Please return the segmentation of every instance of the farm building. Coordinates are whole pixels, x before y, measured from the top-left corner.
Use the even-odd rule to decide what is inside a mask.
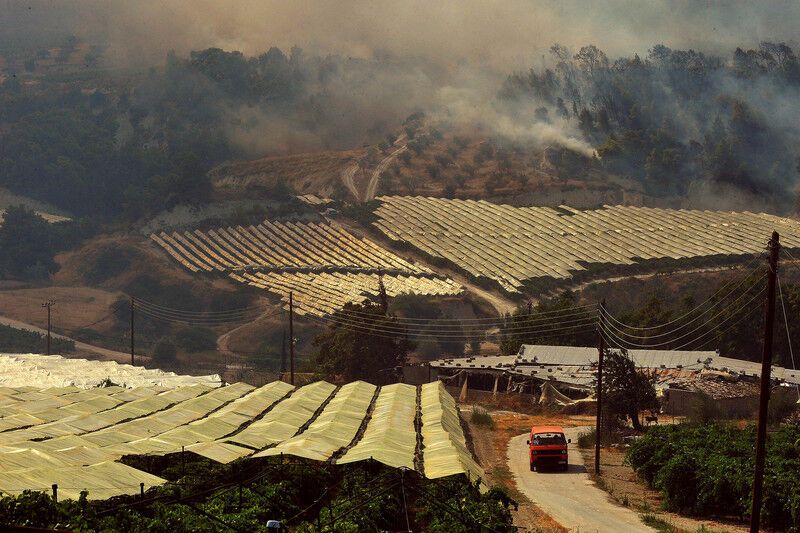
[[[461,386],[466,392],[465,383],[471,383],[474,388],[497,392],[524,392],[534,394],[538,399],[553,400],[554,390],[562,402],[566,402],[559,394],[569,399],[584,397],[593,393],[598,357],[597,347],[586,347],[523,345],[517,355],[442,359],[429,363],[431,379],[439,379]],[[701,396],[710,397],[728,414],[750,413],[757,402],[760,364],[721,356],[714,351],[630,350],[628,354],[639,369],[654,374],[657,380],[657,389],[662,398],[662,412],[675,415],[686,415]],[[772,375],[777,384],[782,384],[779,392],[797,394],[797,387],[800,383],[800,371],[773,366]],[[418,369],[406,372],[409,378],[424,379],[424,370]]]

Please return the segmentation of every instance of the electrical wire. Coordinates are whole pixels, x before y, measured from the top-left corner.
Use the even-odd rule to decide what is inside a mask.
[[[142,298],[130,295],[125,295],[134,300],[134,303],[160,310],[190,315],[220,315],[233,314],[256,311],[263,309],[263,306],[255,306],[219,311],[195,311],[173,308],[150,302]]]
[[[687,337],[712,322],[728,309],[724,308],[714,315],[708,320],[690,331],[676,338],[667,341],[645,345],[639,344],[629,341],[623,341],[634,346],[646,348],[652,348],[664,346],[672,344]],[[620,330],[610,322],[603,320],[601,325],[605,328],[607,327],[625,336],[625,332]],[[735,301],[729,305],[732,306],[738,302],[743,297],[749,293],[752,288],[758,284],[757,280],[748,290],[740,295]],[[747,302],[745,305],[749,305],[753,300],[765,290],[763,287],[762,290]],[[602,318],[606,318],[606,313],[604,313]]]
[[[605,327],[608,323],[601,323],[600,328],[603,334],[609,336],[621,347],[639,349],[650,349],[671,344],[671,342],[651,345],[644,345],[624,340],[619,337],[611,330]],[[675,350],[680,350],[695,343],[710,333],[714,333],[716,330],[708,330],[697,337],[672,349]],[[744,308],[754,301],[766,291],[766,287],[762,287],[762,289],[757,293],[747,302],[740,309]],[[737,315],[733,314],[728,318],[724,319],[720,324],[720,326]],[[721,313],[720,313],[696,329],[708,324]]]
[[[471,336],[481,333],[489,333],[496,328],[488,328],[479,330],[459,327],[451,329],[428,327],[420,327],[412,328],[396,322],[390,317],[380,317],[385,319],[383,323],[376,324],[378,328],[399,333],[427,333],[440,335]],[[594,322],[598,321],[598,315],[594,314],[567,320],[558,321],[551,319],[542,324],[530,324],[526,323],[498,329],[500,333],[522,333],[571,324],[582,323],[589,321]],[[321,320],[333,323],[350,324],[360,326],[366,326],[371,323],[367,321],[351,319],[334,314],[327,317],[316,317],[317,321]],[[372,315],[372,320],[376,321],[380,318],[376,315]]]
[[[183,323],[214,326],[240,322],[251,321],[256,318],[269,318],[283,314],[283,310],[266,315],[258,315],[223,318],[178,317],[163,314],[144,308],[140,308],[135,306],[135,309],[145,316],[169,322],[178,323]]]
[[[651,326],[645,326],[637,327],[617,322],[630,329],[642,331],[659,329],[677,322],[690,315],[711,301],[721,292],[727,287],[736,281],[735,279],[725,284],[721,287],[713,294],[708,298],[693,308],[682,315],[662,324]],[[726,295],[723,299],[730,295],[735,290],[754,273],[760,268],[755,267],[745,276],[741,278],[740,283]],[[742,268],[747,268],[754,263],[765,256],[765,252],[763,252],[755,257],[746,265]],[[613,319],[615,317],[609,316]]]
[[[429,338],[440,339],[464,339],[468,340],[475,337],[475,332],[458,335],[448,334],[440,334],[423,331],[419,332],[397,329],[376,328],[362,323],[355,323],[343,321],[328,320],[317,317],[307,316],[312,321],[324,325],[338,325],[350,330],[368,334],[372,336],[383,338],[394,339],[400,336]],[[546,333],[556,332],[580,328],[584,331],[593,331],[597,324],[597,320],[593,320],[576,325],[543,330],[531,329],[517,334],[533,334],[542,335]]]
[[[442,318],[432,319],[414,318],[398,317],[398,319],[410,322],[428,322],[432,321],[439,322],[467,322],[474,323],[495,322],[507,320],[510,318],[518,318],[526,315],[510,315],[506,317],[461,318]],[[585,305],[567,307],[562,309],[538,312],[531,316],[544,317],[552,315],[559,315],[565,313],[570,313],[574,311],[576,314],[584,312],[592,312],[598,308],[598,304],[594,303]],[[348,310],[342,310],[342,312],[365,317],[371,317],[375,315],[367,312]],[[315,297],[315,301],[320,301],[324,303],[335,303],[319,299]]]
[[[714,310],[719,305],[726,301],[722,299],[689,321],[678,327],[670,331],[645,336],[632,334],[613,324],[617,324],[623,328],[631,328],[633,327],[621,322],[611,315],[608,311],[604,311],[604,318],[609,318],[610,322],[608,324],[625,337],[642,340],[656,339],[669,336],[679,332],[686,327],[701,319],[705,315]],[[755,280],[733,303],[739,300],[743,295],[748,293],[759,281]],[[726,297],[731,295],[733,293],[729,293]]]
[[[482,327],[487,329],[491,327],[501,327],[516,324],[520,324],[527,325],[541,323],[547,323],[568,318],[579,318],[589,316],[597,316],[597,308],[584,311],[571,313],[565,312],[557,316],[541,317],[537,315],[525,316],[517,316],[512,319],[502,318],[489,323],[477,324],[466,322],[454,321],[446,323],[442,323],[437,319],[415,319],[412,321],[406,320],[402,317],[390,316],[396,323],[410,326],[423,327],[427,327],[434,325],[438,329],[460,329],[464,327]],[[337,311],[328,316],[339,316],[355,321],[375,318],[376,314],[365,313],[362,315],[357,315],[344,311]]]
[[[789,329],[788,318],[786,311],[784,299],[782,293],[781,283],[779,277],[776,272],[776,277],[783,314],[788,346],[793,370],[796,370],[795,360],[793,352],[790,333]],[[796,389],[798,394],[798,398],[800,401],[800,384],[796,384]]]

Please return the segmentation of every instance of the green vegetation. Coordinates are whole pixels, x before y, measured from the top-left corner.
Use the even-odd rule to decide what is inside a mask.
[[[641,516],[642,522],[646,525],[654,529],[660,533],[693,533],[684,529],[680,529],[656,515],[652,513],[647,513],[642,515]],[[711,530],[702,525],[701,527],[694,531],[694,533],[730,533],[725,530]]]
[[[626,350],[617,351],[607,350],[605,354],[603,369],[603,401],[609,415],[619,420],[630,419],[634,428],[638,430],[642,429],[639,417],[639,412],[646,409],[657,409],[659,404],[656,394],[655,385],[656,381],[655,376],[648,375],[637,370],[633,361],[629,357]]]
[[[591,332],[571,330],[563,327],[564,322],[575,321],[573,307],[579,305],[577,296],[572,291],[565,291],[558,296],[550,299],[541,299],[537,305],[518,308],[513,315],[508,316],[501,330],[501,338],[500,347],[503,354],[516,354],[522,344],[563,345],[574,346],[590,346],[596,344],[596,334]],[[525,330],[534,330],[540,333],[530,333]]]
[[[470,420],[474,425],[486,427],[490,429],[494,428],[494,422],[492,417],[486,409],[481,407],[475,404],[472,409]]]
[[[743,429],[732,425],[708,424],[698,426],[685,424],[676,426],[658,426],[650,428],[642,438],[633,443],[627,454],[627,461],[648,485],[662,492],[665,505],[669,510],[701,516],[735,516],[743,518],[749,515],[754,458],[755,427],[751,425]],[[787,426],[770,433],[768,440],[762,518],[768,527],[783,531],[796,530],[800,524],[800,427]]]
[[[31,331],[22,329],[18,329],[4,325],[0,325],[0,352],[9,353],[45,353],[46,349],[46,339],[45,335]],[[66,340],[59,338],[51,337],[51,352],[55,354],[69,353],[75,351],[75,345],[73,341]]]
[[[784,43],[762,42],[757,49],[743,50],[738,47],[730,57],[709,56],[694,50],[674,50],[660,44],[653,46],[646,57],[623,57],[613,60],[594,45],[584,46],[574,53],[558,43],[551,48],[555,68],[534,69],[510,76],[500,94],[508,105],[518,102],[547,104],[536,115],[541,122],[566,121],[580,129],[585,140],[597,150],[599,162],[607,171],[636,180],[652,195],[686,195],[694,182],[703,181],[772,200],[785,209],[793,208],[788,186],[796,179],[796,142],[782,132],[779,116],[770,102],[762,97],[765,88],[778,94],[795,91],[800,84],[800,62],[792,49]],[[555,160],[562,175],[569,176],[574,169]]]
[[[400,370],[407,360],[408,354],[414,346],[404,332],[404,327],[392,316],[387,314],[386,307],[366,301],[364,304],[347,303],[342,310],[333,316],[333,322],[329,329],[315,338],[314,346],[318,348],[316,362],[320,371],[334,380],[348,382],[356,380],[363,380],[376,384],[384,384],[396,382]],[[358,327],[353,327],[353,322],[358,322]]]
[[[50,224],[31,210],[23,206],[12,206],[7,209],[0,229],[0,274],[28,280],[45,280],[59,269],[53,258],[57,253],[74,245],[90,235],[93,231],[88,225],[72,222]]]
[[[27,492],[17,497],[0,497],[0,524],[91,531],[167,532],[176,533],[195,531],[266,531],[266,520],[275,519],[295,531],[387,531],[406,526],[406,514],[411,529],[445,533],[473,531],[478,523],[493,531],[514,532],[508,507],[512,503],[503,493],[493,489],[483,495],[462,476],[433,481],[374,463],[347,465],[342,467],[302,461],[283,463],[279,460],[251,460],[222,465],[188,454],[185,463],[175,455],[167,457],[128,457],[125,461],[169,480],[167,485],[149,490],[143,499],[138,496],[122,497],[103,502],[91,502],[86,500],[54,502],[48,493]]]

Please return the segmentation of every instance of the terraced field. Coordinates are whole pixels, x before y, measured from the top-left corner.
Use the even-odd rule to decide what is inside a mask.
[[[323,381],[297,388],[280,381],[257,388],[241,383],[219,388],[195,385],[166,390],[161,387],[122,388],[117,386],[87,389],[72,387],[37,389],[32,387],[0,388],[0,493],[18,494],[27,489],[48,491],[57,483],[60,497],[75,498],[85,489],[91,499],[105,499],[122,494],[138,494],[142,483],[145,489],[166,482],[162,479],[116,461],[124,455],[164,455],[185,450],[225,464],[240,458],[291,455],[313,460],[343,463],[372,459],[391,466],[416,469],[430,479],[466,473],[474,480],[484,476],[467,449],[455,403],[439,381],[418,387],[402,384],[378,387],[361,381],[339,387]]]
[[[536,286],[538,282],[579,278],[586,275],[652,265],[696,262],[750,255],[762,251],[773,230],[780,231],[782,245],[792,248],[800,246],[800,221],[761,213],[677,210],[621,206],[605,206],[600,209],[582,211],[568,207],[517,207],[481,201],[399,196],[380,197],[381,204],[375,212],[379,220],[373,225],[392,240],[408,244],[431,257],[447,261],[477,279],[490,280],[509,293],[520,293],[526,285]]]
[[[414,264],[386,250],[370,240],[356,237],[338,225],[331,223],[282,223],[266,221],[256,226],[221,228],[204,232],[198,230],[192,231],[154,234],[149,237],[173,258],[192,272],[223,273],[236,281],[263,289],[279,297],[288,304],[288,293],[293,291],[299,314],[327,315],[349,302],[360,301],[378,293],[378,275],[383,275],[388,295],[407,293],[430,295],[458,295],[463,289],[451,280],[436,274],[426,267]]]

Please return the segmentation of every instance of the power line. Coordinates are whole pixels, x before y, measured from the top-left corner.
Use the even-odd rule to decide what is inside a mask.
[[[602,332],[610,337],[609,341],[613,341],[619,347],[629,348],[652,349],[661,346],[665,346],[671,344],[675,341],[650,345],[646,345],[635,343],[622,339],[610,329],[601,326]],[[699,336],[673,349],[674,350],[680,350],[698,341],[707,335],[716,331],[712,329],[700,334]],[[764,287],[739,309],[748,306],[765,292],[766,288]],[[720,323],[720,326],[737,315],[733,314],[724,320]],[[697,329],[713,321],[721,312],[720,313],[696,329]]]
[[[628,332],[620,328],[633,329],[638,329],[618,320],[605,310],[604,316],[611,319],[608,325],[626,337],[642,340],[655,339],[675,334],[697,321],[723,303],[725,300],[721,299],[701,313],[678,327],[670,331],[649,335],[636,335]],[[748,293],[759,281],[755,280],[734,302],[738,301],[743,295]],[[732,292],[724,297],[726,298],[732,294]]]
[[[529,315],[518,315],[514,317],[494,319],[490,322],[476,323],[466,320],[450,319],[445,323],[439,319],[408,319],[391,315],[391,318],[399,324],[417,327],[426,327],[433,325],[438,329],[444,330],[481,327],[488,329],[492,327],[503,327],[509,324],[520,324],[527,325],[545,322],[549,323],[567,318],[574,318],[590,316],[597,316],[597,310],[596,306],[592,309],[588,309],[584,311],[570,312],[565,311],[559,312],[557,316],[541,316],[537,314]],[[336,317],[338,316],[353,320],[361,320],[375,318],[376,314],[366,313],[351,313],[347,311],[337,311],[328,316]]]
[[[416,332],[398,328],[387,328],[373,327],[366,325],[362,322],[356,323],[345,321],[338,321],[331,319],[322,319],[318,317],[308,316],[310,320],[323,325],[328,325],[335,324],[357,332],[366,333],[377,337],[394,339],[399,336],[418,337],[424,337],[437,339],[448,338],[456,340],[468,340],[475,337],[474,333],[464,333],[460,335],[456,335],[449,333],[444,333],[428,332],[424,331]],[[566,332],[578,328],[582,328],[582,331],[592,331],[596,325],[596,319],[595,319],[571,326],[565,326],[552,329],[528,329],[516,334],[532,334],[543,335],[547,333],[558,332]],[[573,330],[568,333],[575,333]]]
[[[198,325],[208,325],[212,326],[251,321],[256,318],[269,318],[283,314],[283,310],[271,314],[265,315],[240,316],[236,317],[218,318],[183,317],[164,314],[147,309],[134,304],[134,308],[141,312],[145,316],[169,322],[178,323],[182,323]]]
[[[662,342],[644,345],[628,341],[623,341],[631,345],[644,348],[653,348],[672,344],[687,337],[712,322],[728,309],[722,309],[705,322],[701,324],[692,330],[680,336],[670,340]],[[630,336],[615,326],[610,322],[604,322],[604,330],[606,326],[623,336]],[[748,290],[740,295],[731,305],[732,306],[738,302],[741,298],[749,293],[752,288],[756,286],[759,282],[755,281]],[[756,297],[752,297],[745,305],[749,305]],[[602,316],[606,317],[610,316],[607,312]],[[764,289],[755,295],[758,296]]]
[[[784,320],[786,330],[787,340],[788,346],[792,364],[792,369],[795,370],[796,369],[791,340],[791,337],[789,329],[788,318],[786,311],[784,299],[782,293],[781,283],[779,277],[776,272],[776,277]],[[800,383],[796,383],[796,387],[798,395],[798,399],[800,399]]]
[[[620,324],[631,329],[642,331],[659,329],[677,322],[690,315],[711,301],[727,287],[737,280],[734,279],[721,286],[717,291],[704,301],[682,315],[662,324],[651,326],[645,326],[637,327],[623,324],[617,320],[609,313],[605,315]],[[730,291],[723,299],[732,293],[737,289],[753,274],[761,268],[755,267],[745,276],[739,280],[739,284]],[[743,268],[747,268],[754,263],[764,257],[764,251],[753,259]]]
[[[160,310],[182,314],[191,315],[216,315],[239,314],[263,310],[263,306],[254,306],[216,311],[211,310],[205,311],[196,311],[173,308],[165,306],[152,302],[148,301],[136,296],[126,295],[130,298],[134,298],[138,304]]]
[[[480,330],[465,328],[443,329],[432,327],[420,327],[412,328],[396,322],[392,318],[378,315],[372,315],[372,319],[377,323],[373,326],[367,320],[358,320],[332,315],[328,317],[316,317],[316,321],[325,321],[331,323],[349,324],[359,326],[375,328],[398,333],[404,333],[414,335],[422,335],[422,334],[460,337],[467,336],[473,336],[480,333],[487,334],[491,333],[495,328],[480,329]],[[551,328],[555,326],[561,327],[571,324],[594,323],[597,319],[597,314],[566,320],[558,321],[552,319],[542,324],[531,324],[525,323],[499,329],[497,333],[510,334],[519,334]],[[378,318],[384,318],[383,322],[377,322]]]
[[[400,320],[408,322],[420,322],[425,323],[436,322],[483,323],[487,322],[494,323],[501,323],[509,319],[524,317],[526,315],[510,315],[506,317],[461,318],[437,318],[433,319],[397,317]],[[566,307],[562,309],[538,312],[530,316],[540,317],[544,317],[552,315],[560,315],[565,313],[569,314],[574,311],[575,314],[594,312],[598,308],[596,303],[586,305]],[[353,310],[347,310],[343,309],[336,313],[345,313],[358,316],[367,317],[373,317],[371,313]],[[314,299],[323,303],[336,303],[322,299]]]

